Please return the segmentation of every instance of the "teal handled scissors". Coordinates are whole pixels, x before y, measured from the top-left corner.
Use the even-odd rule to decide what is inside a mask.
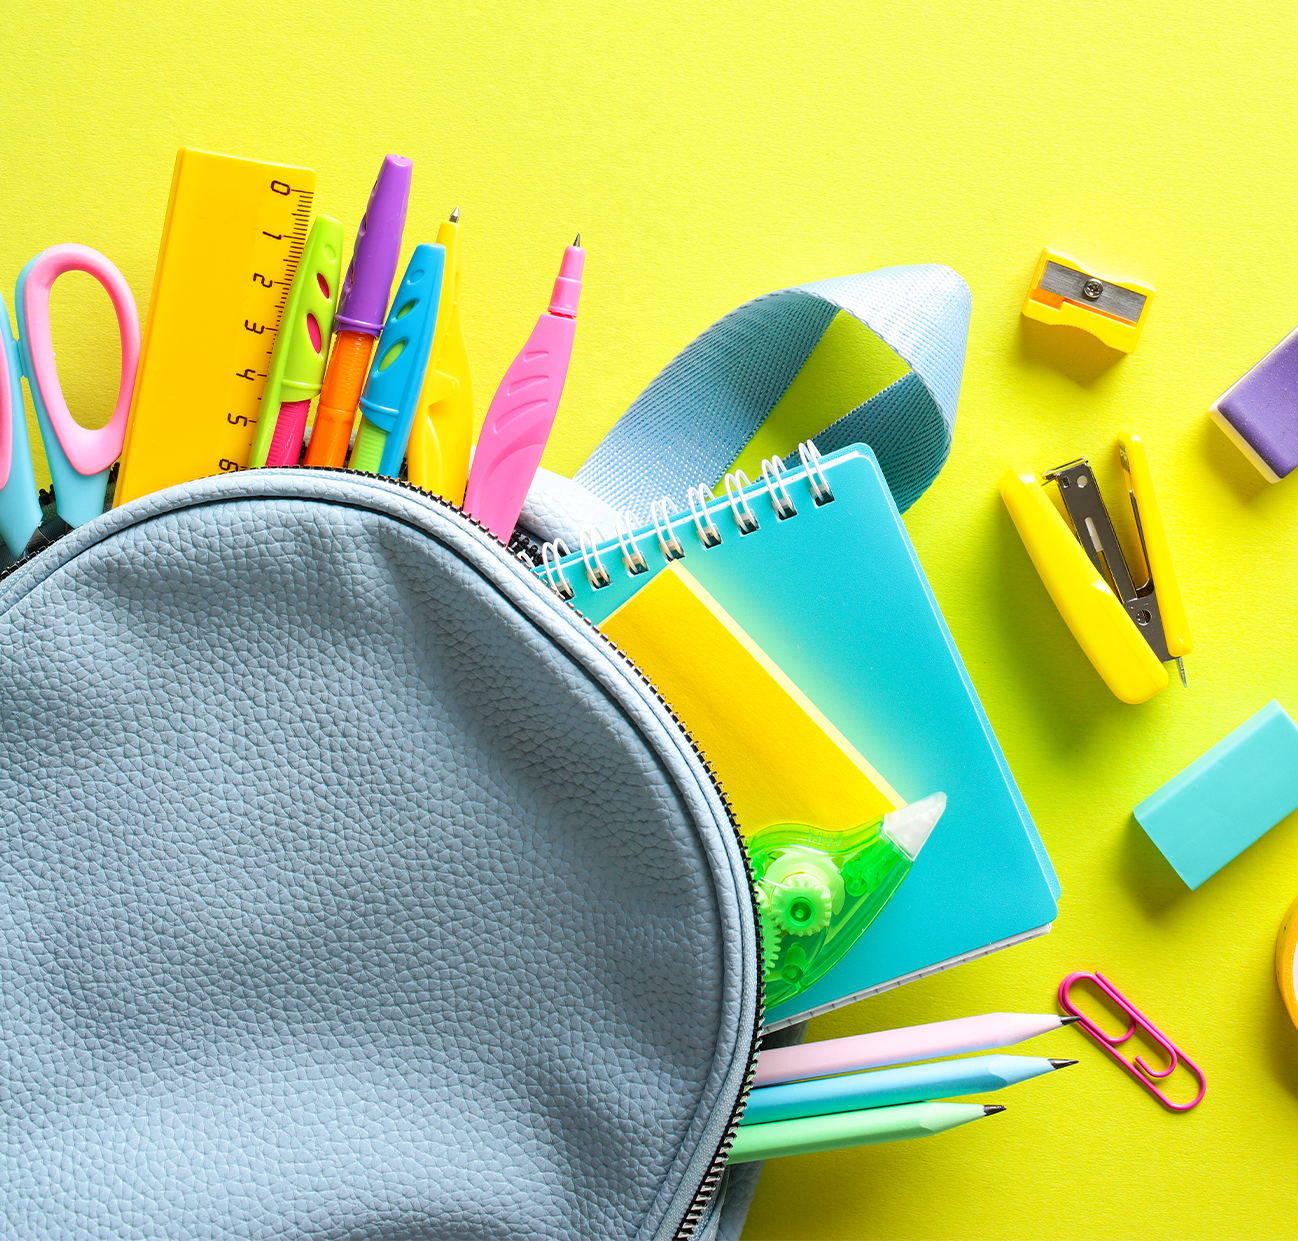
[[[15,294],[18,333],[15,340],[8,329],[8,313],[0,296],[5,331],[0,331],[0,537],[14,557],[21,557],[42,520],[20,381],[27,379],[51,473],[58,515],[71,527],[82,525],[103,511],[109,468],[121,453],[133,391],[141,344],[138,314],[131,291],[118,269],[99,252],[79,244],[51,246],[26,264],[18,278]],[[99,429],[84,428],[72,418],[60,387],[52,344],[49,301],[54,280],[68,271],[83,271],[98,281],[108,294],[117,317],[121,345],[122,373],[116,406],[109,422]]]

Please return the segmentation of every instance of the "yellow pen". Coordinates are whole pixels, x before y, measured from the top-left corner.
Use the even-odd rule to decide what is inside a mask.
[[[457,208],[439,228],[436,241],[446,249],[445,274],[430,361],[408,447],[408,481],[457,505],[462,504],[466,488],[474,423],[472,387],[459,307],[461,263]]]

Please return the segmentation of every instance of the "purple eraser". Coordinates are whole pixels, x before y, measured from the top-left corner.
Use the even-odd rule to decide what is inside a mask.
[[[359,227],[352,258],[347,271],[333,325],[335,332],[350,330],[378,336],[382,331],[400,250],[409,197],[413,161],[397,155],[387,155],[381,167]]]
[[[1223,430],[1269,481],[1278,482],[1298,467],[1298,333],[1296,329],[1250,370],[1210,407],[1210,414]]]

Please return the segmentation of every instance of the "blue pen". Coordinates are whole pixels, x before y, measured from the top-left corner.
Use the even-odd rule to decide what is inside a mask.
[[[362,418],[350,464],[353,469],[394,477],[399,475],[423,387],[436,326],[445,262],[445,247],[426,243],[417,245],[394,299],[380,338],[373,366],[360,402]]]
[[[935,1100],[993,1091],[1075,1064],[1076,1060],[997,1055],[946,1061],[761,1087],[752,1091],[742,1121],[744,1125]]]

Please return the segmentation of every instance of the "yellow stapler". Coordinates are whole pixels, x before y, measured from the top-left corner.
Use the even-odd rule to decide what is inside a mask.
[[[1125,703],[1145,702],[1169,683],[1164,663],[1175,658],[1185,685],[1184,657],[1193,648],[1143,443],[1138,436],[1123,433],[1119,438],[1119,459],[1125,473],[1146,568],[1144,585],[1135,585],[1088,462],[1084,457],[1046,473],[1043,479],[1055,482],[1073,528],[1071,532],[1034,471],[1011,468],[1000,480],[1000,492],[1029,554],[1050,595],[1075,638],[1113,693]]]
[[[1097,277],[1063,254],[1044,249],[1039,260],[1021,312],[1024,316],[1047,324],[1076,327],[1093,335],[1114,350],[1129,354],[1137,345],[1155,290],[1147,286],[1128,281],[1118,282]]]

